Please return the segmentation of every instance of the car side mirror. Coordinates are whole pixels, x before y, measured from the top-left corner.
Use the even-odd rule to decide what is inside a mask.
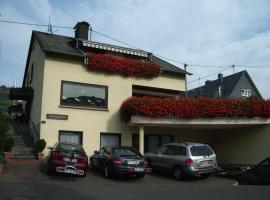
[[[48,145],[47,149],[52,150],[53,150],[53,148],[49,146]]]
[[[94,154],[98,154],[100,153],[96,150],[95,149]]]

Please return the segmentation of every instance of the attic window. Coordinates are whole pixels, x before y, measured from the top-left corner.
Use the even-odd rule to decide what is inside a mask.
[[[250,97],[251,95],[251,90],[249,89],[241,89],[241,96],[246,97]]]

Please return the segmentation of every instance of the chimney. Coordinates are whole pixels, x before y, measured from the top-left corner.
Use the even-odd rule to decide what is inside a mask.
[[[218,80],[219,86],[223,85],[223,75],[224,74],[220,73],[218,75]]]
[[[88,22],[82,21],[83,22],[79,22],[75,25],[74,30],[75,28],[75,38],[79,39],[88,40],[89,26],[91,30],[90,24]]]

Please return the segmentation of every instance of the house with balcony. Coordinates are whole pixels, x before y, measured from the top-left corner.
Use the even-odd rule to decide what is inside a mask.
[[[14,88],[10,94],[10,98],[24,100],[24,117],[31,128],[34,139],[42,138],[46,140],[48,146],[52,146],[56,141],[63,141],[81,144],[89,155],[101,147],[107,145],[122,145],[133,146],[141,152],[151,151],[165,143],[172,142],[194,141],[208,143],[214,148],[220,158],[227,158],[234,163],[256,163],[270,153],[269,144],[270,138],[269,123],[270,111],[269,101],[262,100],[257,102],[247,104],[240,102],[227,102],[226,107],[223,102],[214,102],[210,99],[203,99],[181,98],[185,89],[186,77],[189,73],[157,57],[149,52],[91,41],[88,39],[89,23],[80,21],[75,27],[75,37],[69,37],[36,31],[32,33],[25,70],[22,88]],[[208,105],[215,105],[221,109],[206,107]],[[258,105],[254,112],[254,105]],[[245,110],[245,104],[249,109]]]

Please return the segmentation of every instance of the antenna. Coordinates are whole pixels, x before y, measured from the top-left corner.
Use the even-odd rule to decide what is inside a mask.
[[[51,20],[51,14],[49,17],[48,30],[47,30],[51,35],[53,33],[52,29]]]
[[[233,75],[235,72],[235,65],[234,64],[231,66],[233,70]]]
[[[89,41],[91,41],[92,37],[92,26],[90,24],[89,29]]]

